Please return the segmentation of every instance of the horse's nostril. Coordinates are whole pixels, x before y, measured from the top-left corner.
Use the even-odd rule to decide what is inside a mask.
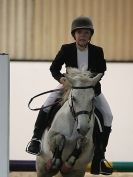
[[[78,127],[77,132],[80,133],[80,129]]]
[[[79,128],[77,128],[77,132],[83,136],[85,136],[86,135],[86,131],[83,130]]]

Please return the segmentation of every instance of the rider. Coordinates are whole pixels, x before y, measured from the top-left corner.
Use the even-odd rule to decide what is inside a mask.
[[[95,73],[104,73],[106,70],[106,62],[104,58],[103,49],[95,45],[91,44],[91,38],[94,32],[93,24],[90,18],[84,16],[80,16],[73,20],[71,27],[71,34],[74,38],[75,42],[68,44],[64,44],[59,51],[56,56],[50,67],[51,74],[60,84],[57,88],[63,88],[63,86],[66,82],[66,78],[61,72],[62,65],[65,64],[66,67],[75,67],[81,69],[84,67],[84,69],[89,70]],[[112,167],[106,165],[105,160],[105,153],[108,142],[109,136],[110,135],[113,116],[108,103],[106,99],[101,91],[101,85],[99,81],[95,88],[95,92],[96,96],[94,100],[94,103],[103,116],[104,124],[103,132],[99,136],[95,138],[94,143],[95,148],[91,168],[91,174],[102,174],[106,175],[108,174],[112,174],[113,170]],[[47,128],[48,124],[48,114],[51,108],[42,108],[46,106],[53,104],[60,95],[62,91],[58,91],[50,94],[39,113],[35,125],[34,132],[33,136],[26,149],[27,152],[33,154],[38,155],[41,151],[41,140],[43,132]]]

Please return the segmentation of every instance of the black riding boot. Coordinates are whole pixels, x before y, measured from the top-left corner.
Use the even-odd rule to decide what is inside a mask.
[[[91,166],[91,173],[96,175],[100,174],[107,175],[111,175],[113,171],[113,169],[109,163],[105,159],[105,153],[108,142],[109,136],[111,131],[111,127],[104,127],[104,128],[103,132],[98,134],[94,139],[94,147],[95,145],[94,155]]]
[[[42,135],[44,131],[48,125],[48,113],[44,112],[42,108],[39,112],[37,119],[35,123],[35,125],[33,135],[31,140],[28,144],[26,148],[26,152],[36,155],[39,155],[41,151],[41,141]]]

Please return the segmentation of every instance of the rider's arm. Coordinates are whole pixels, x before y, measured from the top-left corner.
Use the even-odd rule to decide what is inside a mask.
[[[95,76],[99,73],[103,73],[103,77],[102,75],[103,78],[105,72],[107,68],[106,67],[106,59],[105,61],[104,56],[103,49],[101,47],[95,46],[94,47],[95,55],[94,53],[95,57],[95,59],[94,61],[92,57],[91,62],[91,67],[90,71],[93,73],[92,76],[93,78]]]
[[[95,47],[95,51],[96,49],[95,53],[96,57],[95,56],[96,60],[94,64],[93,62],[92,72],[96,73],[94,74],[103,73],[103,77],[102,75],[103,78],[105,72],[107,68],[106,67],[106,60],[104,58],[104,53],[102,48],[100,47]],[[100,82],[98,82],[95,87],[95,94],[98,95],[101,93],[101,86]]]
[[[102,48],[100,47],[96,47],[95,49],[96,51],[95,52],[96,58],[95,56],[96,60],[94,64],[93,63],[94,67],[93,65],[94,71],[94,72],[99,73],[103,73],[104,75],[104,71],[105,72],[107,68],[106,67],[106,60],[104,58],[104,53]]]
[[[65,58],[65,53],[64,52],[63,45],[60,50],[57,54],[50,67],[50,69],[51,73],[54,78],[55,79],[59,82],[61,83],[60,79],[63,77],[65,76],[60,72],[62,68],[62,64],[63,65],[65,61],[64,62]]]

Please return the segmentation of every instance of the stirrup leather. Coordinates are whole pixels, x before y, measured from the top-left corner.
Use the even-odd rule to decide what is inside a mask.
[[[35,138],[31,139],[31,141],[27,144],[26,148],[26,152],[34,155],[40,155],[40,154],[42,150],[42,141],[37,139],[38,138]],[[29,146],[32,141],[36,141],[40,143],[40,151],[37,153],[32,153],[32,152],[28,150]]]

